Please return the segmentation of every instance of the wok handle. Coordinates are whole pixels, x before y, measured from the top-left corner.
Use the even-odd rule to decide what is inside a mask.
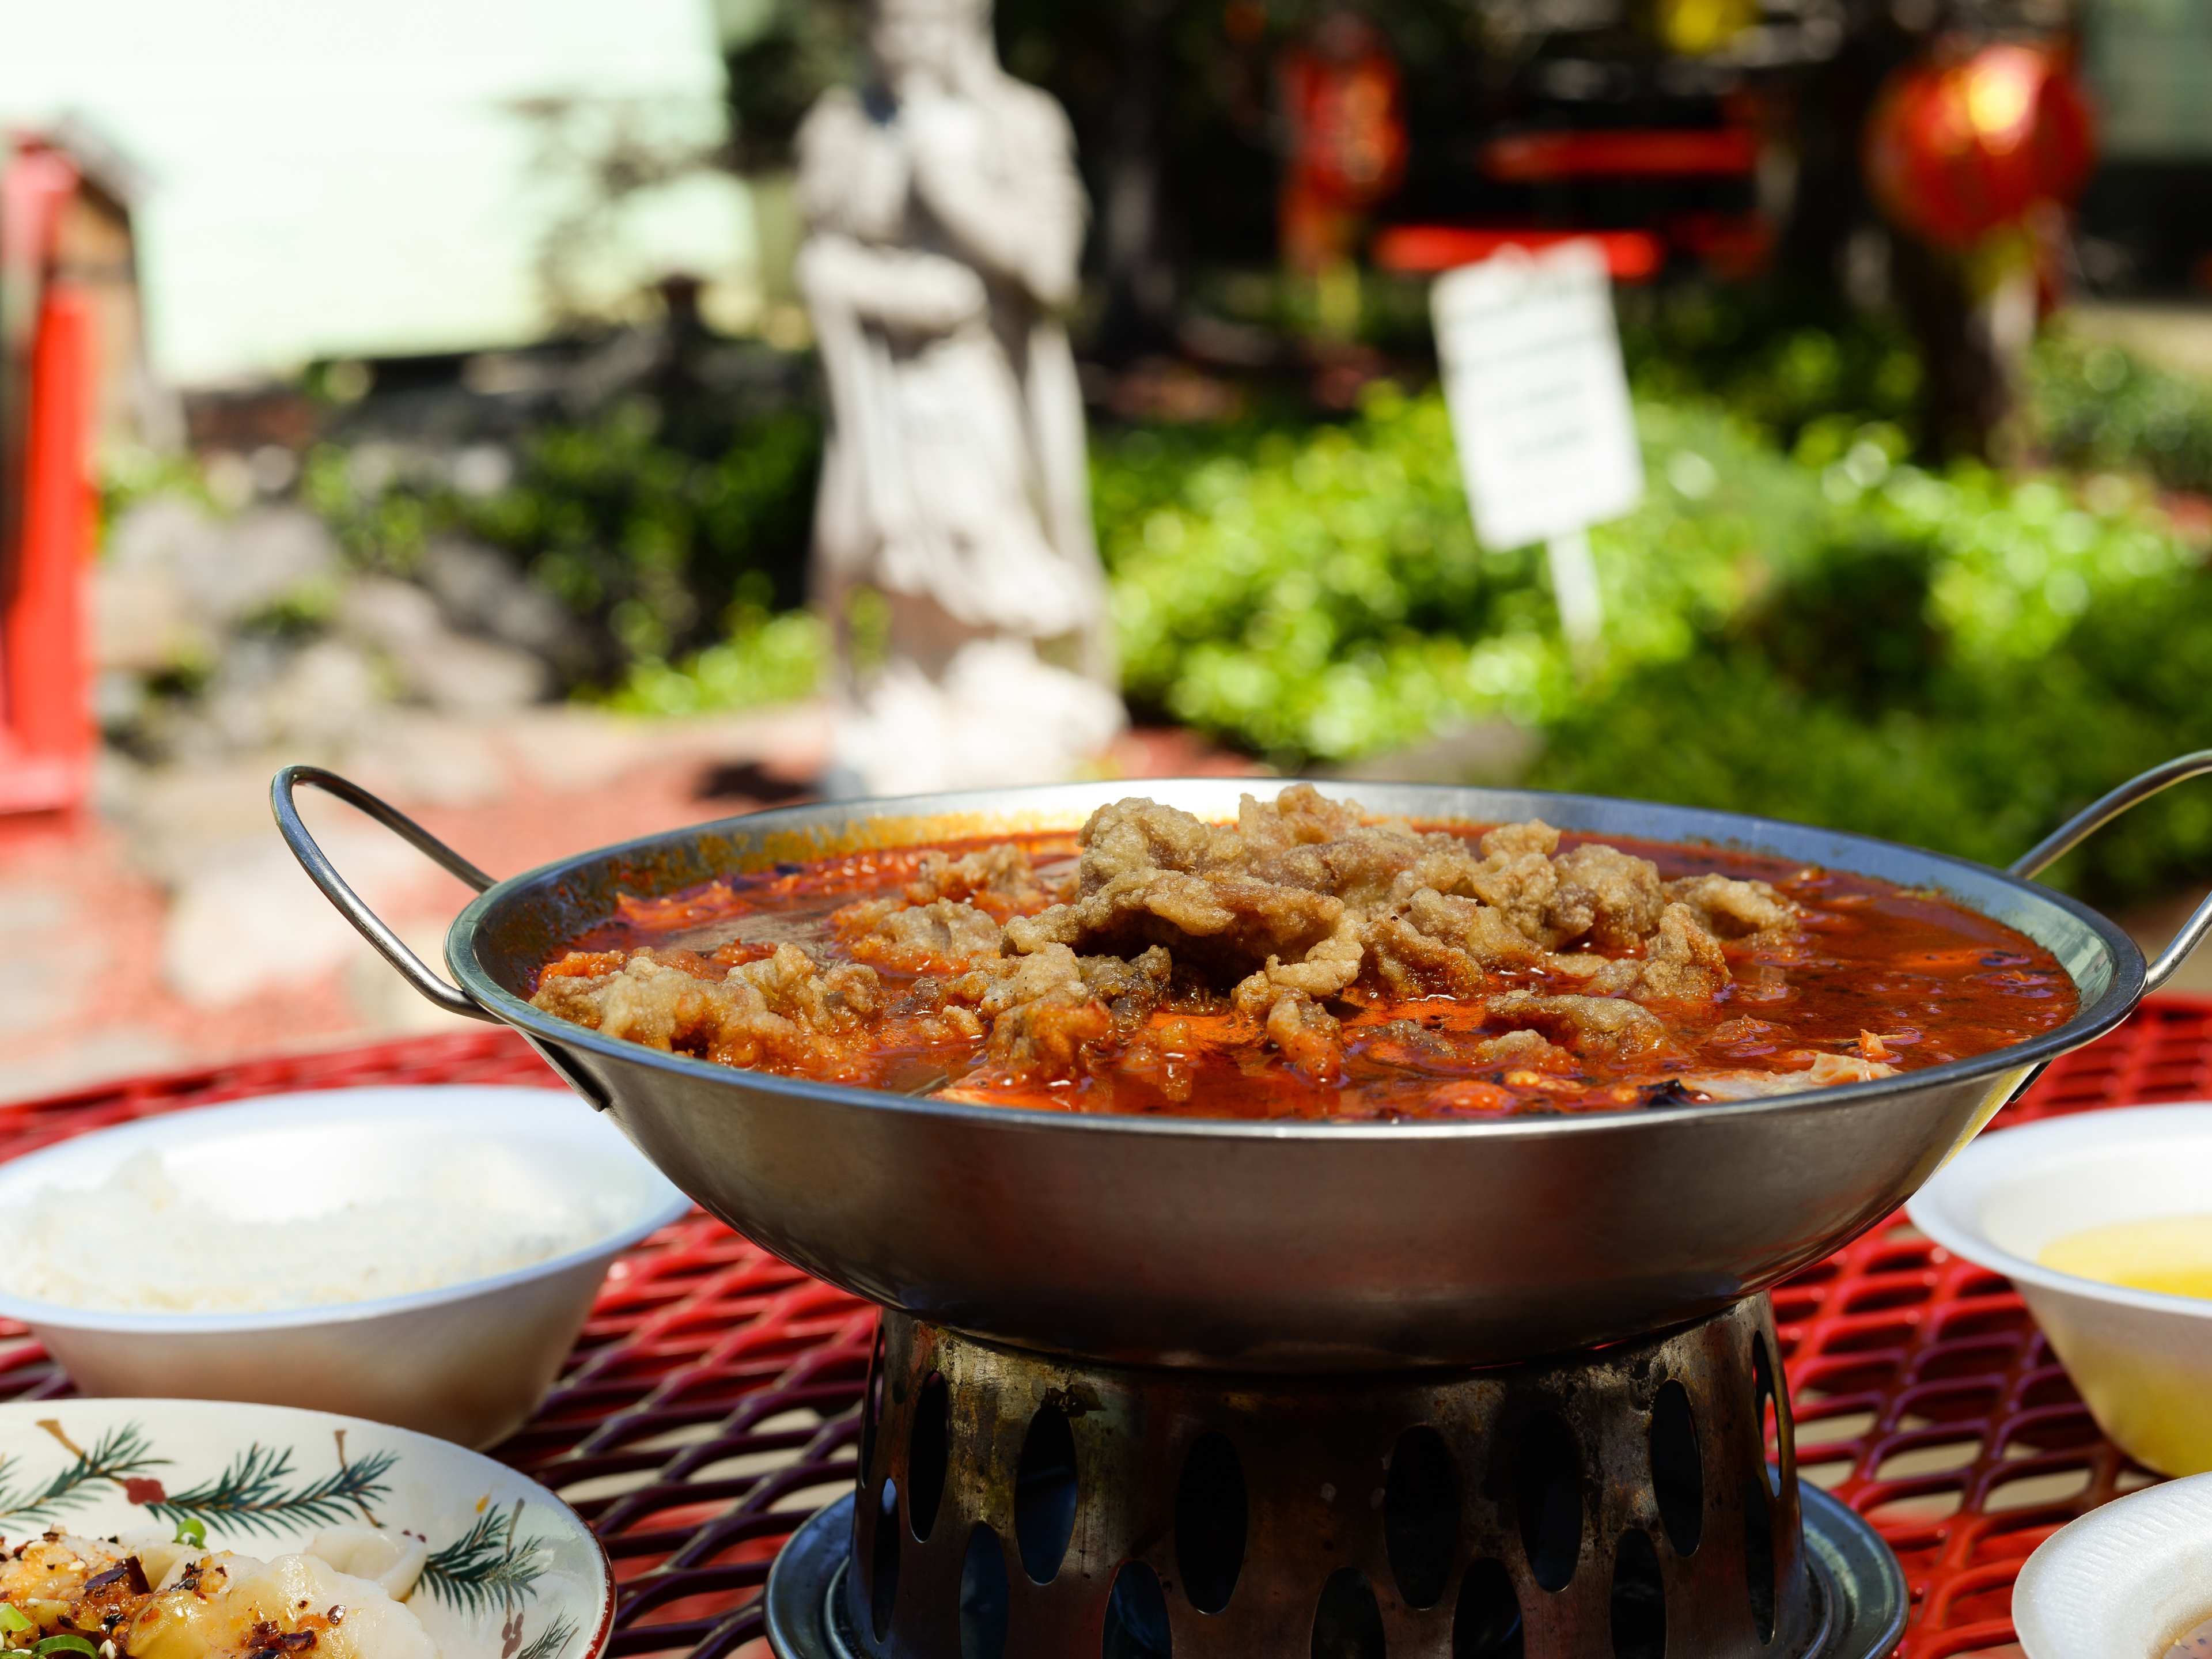
[[[2023,878],[2033,878],[2100,828],[2133,806],[2180,782],[2212,772],[2212,750],[2182,756],[2148,770],[2118,787],[2069,820],[2010,866],[2010,873]],[[2212,896],[2206,897],[2146,971],[2146,991],[2157,991],[2212,930]]]
[[[289,765],[279,770],[271,781],[271,807],[280,832],[306,873],[332,904],[419,994],[447,1012],[497,1024],[495,1017],[428,967],[356,894],[310,834],[299,815],[294,796],[298,785],[311,785],[345,801],[390,830],[479,893],[494,884],[494,879],[392,806],[342,776],[313,765]]]

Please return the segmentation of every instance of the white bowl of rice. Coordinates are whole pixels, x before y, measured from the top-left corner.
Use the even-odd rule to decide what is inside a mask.
[[[320,1091],[163,1115],[63,1141],[0,1167],[0,1316],[26,1323],[86,1394],[232,1400],[336,1411],[483,1447],[520,1426],[552,1384],[612,1263],[626,1248],[687,1212],[687,1200],[605,1120],[563,1092],[536,1088],[429,1086]]]

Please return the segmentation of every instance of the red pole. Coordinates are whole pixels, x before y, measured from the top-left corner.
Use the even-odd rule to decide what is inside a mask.
[[[57,285],[45,297],[32,356],[22,507],[10,588],[0,615],[0,811],[61,809],[80,804],[89,783],[94,736],[90,713],[85,596],[93,545],[94,501],[89,461],[93,360],[91,315],[82,295]]]

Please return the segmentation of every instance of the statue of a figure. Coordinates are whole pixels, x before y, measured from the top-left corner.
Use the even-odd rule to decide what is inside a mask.
[[[894,793],[1056,778],[1103,747],[1121,726],[1103,577],[1090,519],[1083,409],[1061,313],[1075,298],[1086,211],[1065,114],[1050,97],[1005,73],[990,36],[989,0],[873,0],[869,20],[872,85],[825,94],[799,131],[798,196],[807,230],[797,267],[829,382],[833,416],[815,526],[815,595],[833,630],[841,686],[832,786],[854,792]],[[863,588],[885,597],[888,627],[881,663],[854,663],[852,599]]]

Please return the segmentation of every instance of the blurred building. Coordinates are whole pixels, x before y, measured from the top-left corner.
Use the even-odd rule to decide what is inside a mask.
[[[0,59],[0,125],[51,131],[70,116],[135,160],[155,185],[128,206],[149,359],[161,376],[187,386],[250,378],[320,358],[473,349],[535,340],[574,309],[615,308],[671,270],[696,272],[720,310],[743,307],[751,251],[747,204],[737,181],[700,163],[727,138],[724,77],[710,0],[387,0],[373,6],[301,5],[295,0],[77,0],[11,14]]]
[[[2197,0],[2087,0],[2083,10],[2085,62],[2100,111],[2100,167],[2081,208],[2085,263],[2092,283],[2107,290],[2142,294],[2212,293],[2212,6]]]

